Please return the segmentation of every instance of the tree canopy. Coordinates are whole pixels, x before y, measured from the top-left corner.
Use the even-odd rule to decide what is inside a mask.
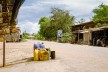
[[[43,37],[48,37],[48,29],[50,26],[50,19],[47,17],[43,17],[39,20],[40,28],[39,34]]]
[[[93,9],[94,16],[93,17],[93,21],[108,21],[108,5],[107,5],[102,4],[98,6],[98,8]]]
[[[57,38],[57,32],[59,29],[63,30],[64,33],[68,32],[67,33],[71,32],[71,27],[74,23],[74,16],[70,15],[69,12],[69,11],[57,8],[51,8],[51,13],[50,11],[51,15],[50,17],[43,17],[39,20],[40,28],[39,34],[44,37],[46,38],[44,39],[53,39]]]
[[[51,11],[52,16],[50,17],[51,21],[51,23],[54,27],[55,25],[57,30],[60,29],[64,31],[62,32],[70,32],[72,30],[70,29],[71,27],[74,23],[74,16],[70,15],[69,12],[69,11],[57,8],[52,8]]]

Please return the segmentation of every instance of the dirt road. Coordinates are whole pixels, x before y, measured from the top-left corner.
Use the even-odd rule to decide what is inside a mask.
[[[6,65],[8,65],[4,68],[1,67],[0,70],[0,72],[108,72],[108,48],[96,47],[84,45],[75,45],[66,43],[62,43],[50,42],[44,41],[44,42],[47,48],[48,47],[52,49],[50,50],[55,50],[56,52],[56,58],[55,60],[41,61],[32,61],[33,53],[33,44],[36,42],[40,42],[42,41],[37,41],[29,40],[28,42],[16,43],[7,43],[6,46]],[[2,66],[2,43],[0,43],[0,66]]]

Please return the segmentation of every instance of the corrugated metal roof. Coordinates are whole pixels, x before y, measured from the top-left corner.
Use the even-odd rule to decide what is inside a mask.
[[[89,24],[93,24],[95,22],[92,21],[88,21],[90,22],[81,23],[73,26],[77,27],[75,26],[80,26]]]
[[[92,32],[99,31],[103,30],[108,29],[108,26],[102,26],[104,27],[94,28],[86,29],[82,30],[78,30],[71,33],[86,33],[91,31]]]

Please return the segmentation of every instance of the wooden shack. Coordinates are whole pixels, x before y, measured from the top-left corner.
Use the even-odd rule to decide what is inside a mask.
[[[92,21],[88,22],[87,22],[76,25],[72,26],[72,34],[76,35],[75,36],[75,40],[74,38],[73,43],[79,43],[86,44],[90,44],[90,41],[93,41],[93,38],[101,38],[102,36],[106,36],[108,41],[108,33],[107,35],[108,31],[108,26],[105,26],[96,28],[96,24],[98,23],[95,23]]]

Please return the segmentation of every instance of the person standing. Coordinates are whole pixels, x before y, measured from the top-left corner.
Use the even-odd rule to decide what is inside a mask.
[[[101,42],[100,38],[98,39],[97,40],[96,45],[99,46],[100,46]]]

